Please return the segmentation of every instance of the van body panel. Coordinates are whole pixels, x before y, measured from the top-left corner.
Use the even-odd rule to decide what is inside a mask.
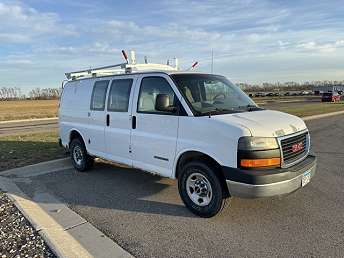
[[[173,173],[170,177],[175,177],[177,163],[180,156],[187,151],[198,151],[211,157],[221,165],[232,167],[237,167],[237,151],[238,139],[242,136],[252,136],[249,130],[243,126],[238,126],[230,122],[226,123],[216,119],[216,116],[209,117],[205,116],[203,117],[180,117],[179,120],[178,139],[177,144],[177,153]]]
[[[252,136],[265,137],[279,137],[291,134],[307,129],[307,128],[303,120],[298,117],[285,113],[277,111],[269,110],[261,110],[259,111],[245,112],[241,113],[220,115],[214,116],[214,119],[222,122],[232,124],[243,125],[251,131]]]
[[[179,116],[175,115],[157,114],[141,113],[137,111],[138,105],[140,88],[142,80],[147,77],[162,77],[168,82],[178,99],[182,98],[180,94],[170,78],[170,77],[164,74],[159,75],[155,74],[140,75],[137,81],[133,102],[133,107],[132,116],[136,116],[136,129],[132,129],[131,143],[133,166],[142,169],[168,177],[172,174],[177,141],[178,136]]]
[[[90,82],[82,81],[74,81],[72,82],[67,82],[64,87],[63,93],[61,98],[59,112],[59,128],[61,141],[63,146],[68,147],[70,139],[70,135],[73,130],[78,131],[81,136],[86,140],[88,139],[89,135],[88,124],[89,126],[89,119],[88,115],[92,86]]]

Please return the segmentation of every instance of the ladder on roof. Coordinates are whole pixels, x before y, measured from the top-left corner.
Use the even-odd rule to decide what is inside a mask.
[[[171,66],[168,61],[166,65],[162,64],[148,63],[146,57],[144,64],[136,64],[135,52],[131,50],[131,63],[129,63],[126,53],[123,50],[122,53],[126,61],[127,62],[123,63],[112,65],[94,68],[90,68],[88,69],[65,73],[66,78],[69,80],[75,80],[84,78],[105,76],[107,75],[126,74],[135,72],[148,71],[178,71],[178,59],[175,59],[175,66]]]

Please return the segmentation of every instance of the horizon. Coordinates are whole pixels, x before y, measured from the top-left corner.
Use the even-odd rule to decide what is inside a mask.
[[[261,84],[265,82],[281,82],[344,81],[344,70],[341,61],[344,57],[344,18],[341,14],[344,9],[339,1],[324,2],[310,1],[214,1],[161,1],[157,2],[149,1],[142,2],[138,1],[114,3],[104,0],[97,3],[86,1],[69,1],[38,0],[14,1],[0,0],[0,87],[19,87],[26,91],[36,87],[47,88],[55,88],[60,86],[66,72],[85,68],[118,63],[123,61],[120,50],[136,50],[138,62],[143,62],[143,56],[147,56],[150,62],[165,63],[168,58],[178,57],[182,68],[188,68],[194,60],[200,62],[197,71],[210,72],[211,66],[211,51],[214,50],[214,73],[223,74],[236,83]]]

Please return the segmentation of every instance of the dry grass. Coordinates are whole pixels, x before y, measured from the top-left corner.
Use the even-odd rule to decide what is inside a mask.
[[[42,118],[55,117],[57,116],[58,108],[58,100],[22,100],[18,101],[0,101],[0,121],[12,120],[23,119]]]
[[[332,103],[321,103],[323,102],[316,103],[306,103],[305,105],[299,106],[295,106],[291,105],[274,108],[276,110],[292,114],[301,117],[329,113],[339,111],[344,111],[344,101],[340,101],[342,102]]]
[[[59,158],[66,157],[64,150],[58,144],[58,134],[57,130],[53,130],[55,131],[45,132],[29,133],[7,136],[0,137],[0,171],[9,169],[17,167],[20,167],[45,161]]]

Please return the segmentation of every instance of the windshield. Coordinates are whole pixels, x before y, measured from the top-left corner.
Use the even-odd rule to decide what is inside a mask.
[[[257,110],[261,110],[241,89],[222,76],[203,74],[173,74],[171,76],[182,94],[192,108],[196,115],[218,114],[244,112]]]

